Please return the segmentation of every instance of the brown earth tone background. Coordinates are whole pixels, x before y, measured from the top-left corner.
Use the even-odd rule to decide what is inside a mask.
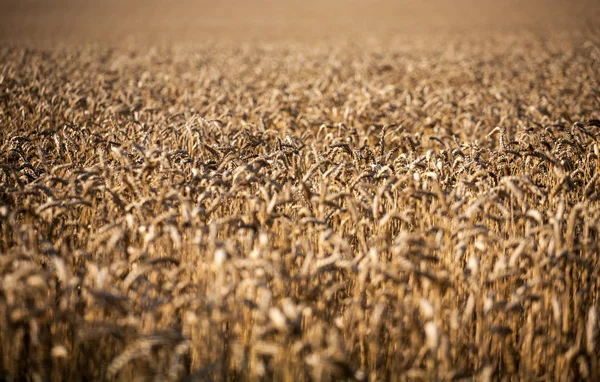
[[[92,41],[117,42],[134,40],[138,42],[202,42],[208,39],[228,39],[236,41],[293,39],[298,40],[352,38],[367,39],[373,37],[389,38],[399,34],[424,33],[437,33],[444,34],[456,32],[475,33],[520,29],[557,31],[577,28],[595,22],[599,13],[600,1],[553,1],[549,0],[519,1],[514,0],[494,1],[459,0],[455,1],[385,1],[381,0],[289,1],[284,2],[261,0],[192,1],[186,0],[171,1],[61,0],[53,1],[25,0],[0,2],[0,40],[6,42],[35,42],[39,43]]]

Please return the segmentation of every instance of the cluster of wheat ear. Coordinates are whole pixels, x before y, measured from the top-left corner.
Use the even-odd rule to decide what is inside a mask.
[[[100,46],[41,48],[0,46],[0,380],[306,380],[598,380],[600,376],[599,338],[600,222],[600,35],[503,35],[414,39],[391,46],[354,44],[307,46],[211,44],[147,48],[124,45],[111,49]]]

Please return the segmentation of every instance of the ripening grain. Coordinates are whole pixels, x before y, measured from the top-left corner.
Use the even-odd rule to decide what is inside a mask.
[[[386,47],[375,44],[237,46],[224,44],[144,48],[126,45],[113,49],[95,45],[28,49],[8,46],[0,47],[0,379],[11,380],[302,380],[571,380],[600,378],[599,338],[600,122],[600,34],[579,37],[507,34],[417,39]]]

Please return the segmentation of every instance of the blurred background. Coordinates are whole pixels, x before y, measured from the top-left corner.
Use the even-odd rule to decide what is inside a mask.
[[[521,28],[564,29],[595,21],[599,15],[600,0],[535,0],[529,1],[507,0],[428,0],[401,0],[333,0],[329,1],[303,0],[278,1],[272,0],[178,0],[170,1],[146,0],[0,0],[0,40],[5,41],[120,41],[127,39],[170,42],[175,41],[191,42],[209,38],[221,38],[237,40],[293,38],[291,39],[324,39],[342,36],[357,38],[412,33],[441,33],[460,31],[467,32]]]

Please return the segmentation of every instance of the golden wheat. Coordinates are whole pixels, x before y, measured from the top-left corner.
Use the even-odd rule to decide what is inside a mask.
[[[584,41],[566,35],[530,35],[473,37],[459,44],[455,37],[406,42],[384,51],[374,46],[339,45],[335,49],[255,45],[243,49],[225,44],[145,50],[137,46],[30,49],[0,46],[0,379],[5,380],[342,380],[595,380],[600,378],[599,340],[600,210],[597,190],[600,170],[597,35]]]

